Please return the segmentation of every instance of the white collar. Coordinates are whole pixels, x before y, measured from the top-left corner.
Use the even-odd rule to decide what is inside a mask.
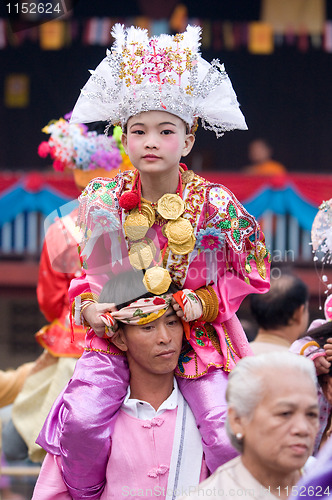
[[[130,398],[130,385],[127,390],[127,394],[122,405],[121,409],[127,414],[133,417],[144,420],[150,420],[158,415],[161,415],[164,411],[169,410],[174,410],[178,405],[178,387],[175,377],[174,379],[173,386],[173,390],[171,394],[161,405],[156,411],[149,403],[142,400]]]

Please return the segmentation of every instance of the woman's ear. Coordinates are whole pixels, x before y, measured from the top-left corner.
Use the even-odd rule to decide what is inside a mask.
[[[125,334],[123,328],[119,327],[117,331],[112,338],[112,343],[119,349],[124,352],[125,352],[128,350],[128,346],[127,346]]]
[[[182,156],[184,157],[188,155],[191,151],[195,141],[195,136],[192,134],[187,134],[185,138],[185,141],[184,146],[182,152]]]
[[[235,435],[239,433],[243,435],[244,433],[243,419],[237,415],[237,414],[234,408],[230,407],[229,406],[227,414],[230,427],[233,434]]]

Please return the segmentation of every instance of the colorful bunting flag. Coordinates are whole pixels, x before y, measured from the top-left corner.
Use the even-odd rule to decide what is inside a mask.
[[[327,52],[331,53],[332,51],[332,21],[326,21],[324,28],[324,50]]]
[[[66,27],[65,22],[60,20],[53,20],[48,22],[44,23],[39,26],[39,36],[40,46],[42,50],[58,50],[62,49],[65,45],[65,41],[66,35],[65,36]]]
[[[178,10],[174,18],[153,19],[145,16],[131,17],[120,19],[106,17],[100,18],[95,17],[82,21],[77,19],[65,20],[53,20],[31,28],[13,33],[10,28],[8,20],[0,18],[0,50],[4,50],[7,46],[18,47],[26,41],[34,43],[40,43],[41,50],[58,50],[71,45],[72,41],[79,41],[84,45],[98,45],[108,47],[112,44],[111,30],[115,22],[121,22],[128,26],[132,24],[148,30],[150,36],[181,31],[184,27],[179,28],[181,22],[188,22],[185,11]],[[323,32],[314,32],[309,30],[306,24],[301,25],[300,29],[290,21],[283,26],[283,31],[266,22],[256,21],[249,23],[202,19],[189,19],[189,24],[202,26],[202,50],[212,50],[218,53],[223,50],[233,51],[245,46],[251,54],[272,54],[277,46],[292,45],[302,52],[306,52],[311,47],[332,53],[332,20],[325,21]],[[179,29],[174,29],[177,25]],[[321,0],[318,1],[321,6]]]
[[[11,108],[26,108],[29,104],[29,91],[30,83],[28,75],[24,74],[10,74],[5,77],[4,98],[4,103],[6,107]]]
[[[7,44],[6,29],[6,22],[4,19],[0,19],[0,50],[5,48]]]
[[[273,33],[272,27],[269,23],[255,22],[251,22],[249,25],[248,48],[249,52],[253,54],[269,54],[273,53],[274,48]]]

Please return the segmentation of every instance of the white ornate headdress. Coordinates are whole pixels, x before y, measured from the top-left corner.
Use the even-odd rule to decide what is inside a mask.
[[[111,124],[125,125],[130,117],[144,111],[157,110],[167,111],[181,118],[191,127],[196,119],[200,118],[204,128],[215,131],[218,138],[226,131],[237,129],[247,129],[244,117],[239,108],[238,102],[230,80],[223,66],[215,59],[210,64],[202,58],[199,52],[201,27],[188,26],[185,32],[177,35],[163,35],[149,39],[147,30],[133,27],[125,29],[123,25],[116,24],[112,31],[115,42],[95,71],[91,71],[91,75],[84,87],[74,109],[71,122],[78,123],[88,123],[94,121],[107,121]]]
[[[326,285],[326,294],[332,290],[332,283],[329,283],[328,277],[324,274],[324,269],[326,265],[330,266],[332,263],[332,198],[322,202],[316,215],[311,230],[311,237],[312,251],[314,255],[313,259],[315,263],[321,262],[322,266],[321,277],[321,281]]]

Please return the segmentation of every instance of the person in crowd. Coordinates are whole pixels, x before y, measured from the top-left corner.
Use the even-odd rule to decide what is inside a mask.
[[[317,456],[317,460],[308,473],[302,477],[297,485],[293,489],[291,498],[294,500],[302,499],[307,500],[314,498],[319,498],[323,500],[331,500],[332,498],[331,476],[332,464],[332,441],[330,438],[322,448]]]
[[[21,391],[25,381],[29,375],[34,373],[34,372],[43,361],[43,354],[34,362],[25,363],[16,369],[9,369],[4,371],[0,370],[0,407],[3,408],[12,404],[19,393]],[[0,478],[0,498],[3,500],[23,500],[23,496],[20,494],[13,491],[10,478],[4,476]],[[7,465],[5,458],[1,453],[1,466]],[[3,415],[1,415],[0,424],[0,433],[3,423]]]
[[[227,427],[232,442],[241,455],[221,466],[211,476],[196,487],[188,491],[181,499],[197,500],[204,497],[215,498],[241,498],[245,496],[268,500],[288,498],[295,490],[300,477],[310,468],[310,459],[318,427],[318,405],[316,389],[316,377],[314,365],[311,361],[288,352],[271,352],[241,359],[230,375],[226,395],[228,404]]]
[[[0,407],[3,407],[13,403],[18,393],[20,392],[27,377],[31,371],[33,366],[32,362],[26,363],[20,366],[16,369],[0,370]]]
[[[332,389],[331,364],[332,360],[332,295],[328,295],[324,304],[324,309],[325,319],[315,319],[310,325],[306,333],[293,343],[290,350],[295,353],[306,357],[312,360],[315,366],[318,379],[318,394],[320,413],[320,424],[314,448],[315,456],[324,442],[331,437]]]
[[[301,279],[294,275],[289,273],[282,273],[278,278],[271,278],[271,286],[269,291],[263,295],[254,294],[250,296],[250,307],[252,315],[258,325],[258,333],[254,340],[250,342],[250,346],[254,354],[276,350],[281,351],[287,351],[295,340],[307,330],[309,318],[309,311],[308,307],[309,295],[307,286]]]
[[[47,228],[40,258],[37,288],[37,299],[41,311],[49,323],[36,332],[36,340],[45,349],[40,361],[18,392],[12,410],[12,419],[4,426],[3,437],[3,450],[8,460],[22,460],[28,457],[31,461],[40,463],[45,456],[45,452],[35,441],[54,402],[72,376],[76,362],[83,352],[85,344],[85,328],[81,325],[72,326],[70,320],[68,290],[71,280],[82,274],[81,264],[78,252],[78,246],[81,239],[80,231],[76,224],[78,207],[59,217],[57,216]],[[119,142],[117,130],[112,135],[107,137],[96,130],[89,131],[85,125],[69,123],[70,114],[58,120],[52,120],[43,130],[49,137],[48,141],[43,141],[38,148],[38,152],[41,157],[51,156],[53,168],[59,171],[65,170],[72,173],[78,190],[82,191],[91,179],[97,176],[106,175],[111,179],[122,169],[128,170],[130,163]]]
[[[183,339],[183,324],[172,306],[172,295],[177,289],[172,285],[166,293],[158,296],[148,293],[142,281],[142,271],[133,270],[118,274],[105,284],[100,296],[100,300],[113,304],[112,318],[117,320],[117,329],[112,338],[113,342],[119,349],[123,362],[128,362],[130,377],[130,381],[126,397],[119,412],[112,436],[111,442],[105,439],[105,447],[110,448],[106,472],[106,485],[99,499],[120,498],[127,496],[134,498],[148,495],[162,498],[174,498],[175,493],[192,485],[197,485],[208,473],[203,457],[203,451],[200,434],[197,428],[193,414],[178,388],[174,374],[181,351]],[[59,456],[47,454],[33,494],[33,500],[72,499],[61,475],[61,461]],[[90,396],[89,404],[95,405],[94,395]],[[82,442],[83,454],[85,449]],[[131,299],[136,295],[136,300]]]
[[[285,175],[287,171],[284,165],[272,159],[273,154],[273,150],[269,143],[264,139],[258,138],[249,142],[248,151],[248,156],[250,163],[250,165],[244,168],[243,172],[247,174],[261,176],[276,176]]]
[[[134,27],[126,28],[118,24],[113,27],[115,43],[85,85],[75,106],[71,119],[73,123],[109,120],[109,126],[120,123],[123,131],[122,143],[136,171],[120,174],[115,179],[99,178],[92,181],[81,196],[78,222],[85,236],[80,249],[84,274],[72,281],[69,292],[76,324],[83,322],[89,327],[86,350],[76,365],[75,373],[66,390],[54,406],[37,441],[46,450],[61,457],[62,474],[73,499],[99,498],[105,484],[108,442],[114,427],[117,413],[125,398],[128,384],[128,370],[112,341],[112,328],[105,329],[103,314],[112,310],[112,304],[97,302],[104,283],[124,265],[143,270],[146,289],[155,295],[163,295],[172,281],[180,288],[173,306],[179,316],[185,318],[185,341],[176,373],[180,390],[190,406],[201,434],[207,466],[212,471],[235,455],[222,424],[225,419],[225,390],[228,374],[242,357],[249,355],[251,351],[236,313],[244,297],[251,293],[263,293],[268,290],[270,261],[258,223],[244,208],[226,187],[208,182],[187,169],[180,161],[192,151],[198,117],[206,128],[211,129],[219,136],[228,130],[247,128],[225,68],[216,61],[210,64],[199,55],[200,28],[189,26],[184,33],[149,38],[146,31]],[[96,403],[91,405],[91,397],[95,397]],[[65,415],[60,424],[59,416]]]

